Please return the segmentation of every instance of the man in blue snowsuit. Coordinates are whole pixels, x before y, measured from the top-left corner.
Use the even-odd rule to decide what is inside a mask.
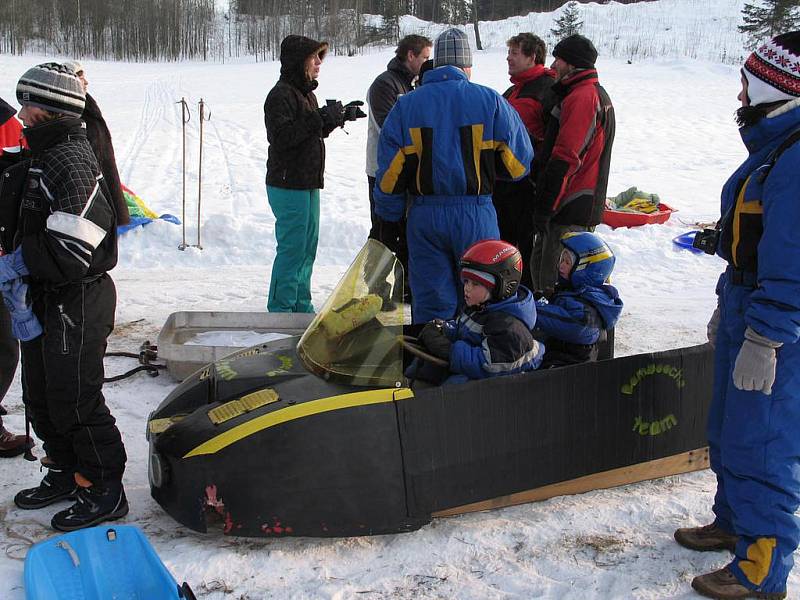
[[[424,75],[424,86],[399,98],[385,121],[379,138],[378,165],[374,195],[377,216],[394,223],[404,217],[407,191],[414,197],[407,219],[407,236],[409,251],[409,277],[413,296],[412,311],[414,323],[424,323],[436,318],[449,319],[455,316],[461,295],[458,270],[459,260],[466,249],[476,241],[499,238],[496,214],[491,200],[495,175],[517,180],[527,175],[533,152],[528,133],[515,110],[494,90],[469,82],[471,53],[465,33],[451,28],[436,38],[434,53],[434,69]]]
[[[713,470],[717,477],[717,490],[713,508],[715,519],[709,526],[679,529],[674,536],[680,544],[695,550],[730,550],[735,556],[725,568],[695,578],[691,585],[704,597],[785,599],[787,578],[793,565],[792,556],[800,540],[800,529],[795,512],[800,504],[800,290],[800,90],[800,31],[777,36],[749,56],[742,71],[741,107],[736,116],[749,156],[723,186],[718,254],[729,263],[717,284],[718,306],[709,324],[709,340],[715,347],[715,377],[712,403],[707,429]]]
[[[559,279],[553,295],[549,301],[542,297],[537,303],[537,317],[534,335],[544,341],[547,349],[543,367],[563,366],[597,359],[597,346],[603,331],[613,328],[619,318],[623,305],[616,288],[606,283],[614,267],[615,258],[609,247],[597,234],[589,232],[568,232],[561,238],[562,252],[558,265]]]

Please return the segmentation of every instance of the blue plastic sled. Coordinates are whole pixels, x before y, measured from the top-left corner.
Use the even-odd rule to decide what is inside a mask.
[[[702,249],[694,248],[693,243],[695,237],[698,232],[694,230],[685,233],[673,238],[673,244],[680,249],[688,250],[696,254],[703,254],[704,252]]]
[[[36,544],[30,549],[25,560],[24,581],[26,600],[196,600],[187,583],[179,586],[139,528],[127,525],[95,527],[64,534]]]

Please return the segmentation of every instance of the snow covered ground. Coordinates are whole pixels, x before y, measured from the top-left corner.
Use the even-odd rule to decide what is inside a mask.
[[[146,473],[145,418],[176,384],[166,375],[154,379],[141,375],[106,386],[106,396],[123,433],[129,457],[125,483],[132,511],[124,522],[140,525],[178,580],[187,580],[202,599],[305,598],[692,598],[691,577],[726,564],[726,554],[696,554],[679,548],[670,537],[677,526],[707,523],[715,483],[709,471],[500,510],[439,520],[414,533],[369,538],[248,540],[195,534],[180,527],[150,498]],[[169,313],[181,310],[264,310],[271,263],[275,255],[274,224],[264,190],[266,144],[261,104],[278,75],[278,63],[199,64],[115,64],[86,60],[90,89],[102,108],[113,133],[122,179],[158,213],[181,213],[181,96],[194,108],[187,130],[187,238],[195,241],[198,146],[197,102],[202,96],[212,113],[205,129],[200,249],[179,250],[181,227],[160,221],[126,234],[120,241],[120,263],[113,273],[118,289],[117,328],[110,342],[113,349],[135,350],[144,339],[154,340]],[[612,195],[632,185],[654,193],[679,210],[667,224],[627,230],[599,229],[619,257],[614,280],[626,303],[616,335],[619,355],[687,346],[705,341],[705,324],[714,304],[714,285],[722,264],[718,259],[673,249],[671,238],[717,216],[720,186],[745,154],[732,119],[739,87],[738,66],[690,59],[634,61],[601,58],[598,63],[601,79],[616,106],[617,128],[609,190]],[[366,238],[369,222],[364,156],[367,123],[362,119],[329,138],[318,258],[313,278],[314,302],[320,306]],[[52,535],[48,522],[55,510],[19,511],[10,500],[17,489],[36,484],[41,476],[36,465],[19,460],[0,460],[0,598],[22,600],[23,559],[31,544]],[[370,81],[383,70],[392,53],[389,49],[358,57],[329,57],[323,64],[317,98],[363,99]],[[475,55],[474,80],[502,91],[508,84],[501,44]],[[15,81],[27,68],[50,57],[0,57],[0,95],[13,102]],[[7,425],[18,432],[24,424],[18,379],[6,397]],[[713,0],[722,23],[733,20],[740,2]],[[121,359],[107,360],[109,375],[133,366]],[[789,597],[800,593],[800,574],[789,579]],[[497,25],[499,37],[518,30],[512,21]],[[710,23],[705,52],[720,34]],[[687,5],[679,0],[663,0],[652,5]],[[696,17],[674,14],[677,24]]]

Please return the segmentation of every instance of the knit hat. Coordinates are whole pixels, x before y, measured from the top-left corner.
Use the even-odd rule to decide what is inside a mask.
[[[85,71],[83,66],[80,62],[76,60],[71,60],[73,61],[68,61],[63,63],[64,66],[70,69],[77,75]]]
[[[554,57],[559,58],[576,68],[594,68],[598,53],[592,42],[587,38],[579,34],[573,34],[563,39],[553,48],[552,53]]]
[[[795,31],[777,36],[762,45],[747,58],[742,71],[748,82],[747,94],[751,105],[756,105],[794,99],[800,96],[800,31]]]
[[[445,31],[438,36],[435,42],[434,55],[434,67],[437,68],[441,66],[449,65],[461,68],[472,67],[472,55],[467,36],[463,31],[455,28],[452,28]]]
[[[80,117],[83,112],[85,104],[85,94],[81,82],[70,68],[58,63],[51,62],[38,65],[26,71],[19,80],[16,90],[16,96],[19,104],[34,106],[50,112],[63,114],[72,117]]]
[[[463,267],[461,270],[461,277],[462,281],[468,279],[481,285],[490,290],[494,288],[496,284],[496,278],[492,274],[468,267]]]

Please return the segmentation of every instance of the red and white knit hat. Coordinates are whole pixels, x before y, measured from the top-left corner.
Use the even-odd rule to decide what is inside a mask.
[[[748,57],[744,65],[743,71],[748,83],[748,96],[751,105],[756,105],[794,99],[800,97],[800,31],[796,31],[777,36],[762,45]]]

